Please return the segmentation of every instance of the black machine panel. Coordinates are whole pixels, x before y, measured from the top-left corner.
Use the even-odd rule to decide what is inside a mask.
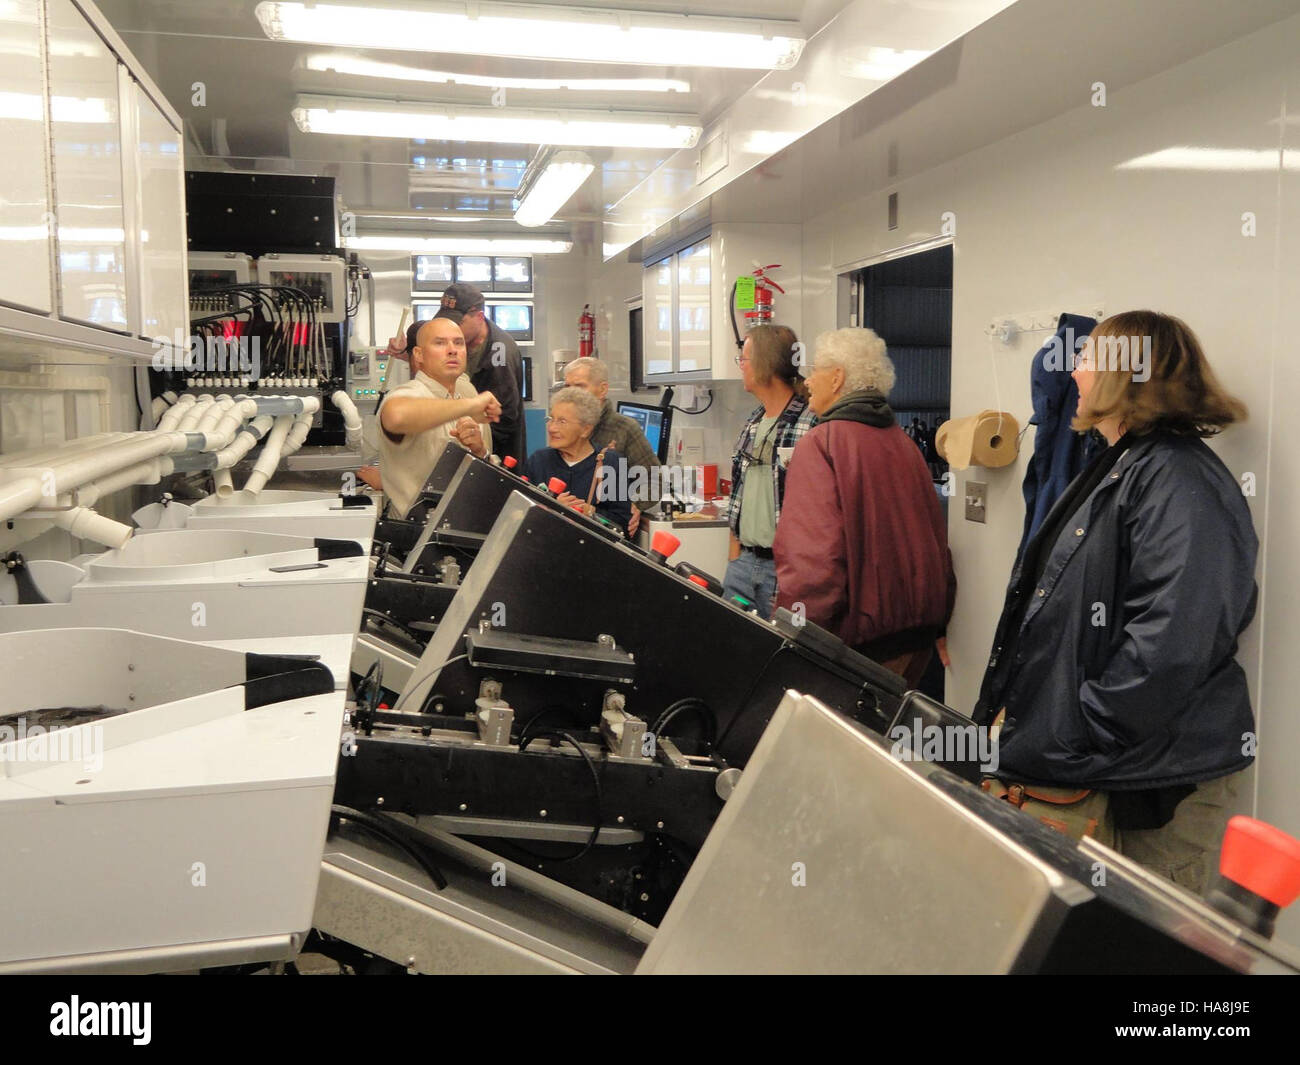
[[[483,673],[465,661],[453,662],[435,675],[426,669],[465,653],[464,636],[485,622],[510,634],[594,641],[606,635],[636,659],[636,681],[626,689],[628,711],[653,723],[659,715],[687,699],[691,708],[674,719],[683,736],[714,739],[716,751],[731,764],[742,765],[787,688],[810,694],[881,733],[893,718],[903,693],[901,680],[812,626],[765,622],[681,576],[626,542],[532,493],[515,493],[502,508],[488,505],[507,474],[478,462],[460,472],[460,484],[447,492],[431,525],[478,498],[483,510],[456,520],[481,526],[501,513],[398,707],[419,710],[435,691],[461,713],[471,708]],[[504,697],[514,705],[540,706],[557,699],[556,679],[519,673],[506,680]],[[596,723],[607,681],[564,680],[567,706],[590,724]]]
[[[322,176],[204,171],[187,171],[185,177],[188,246],[191,251],[239,251],[257,258],[269,252],[290,253],[340,254],[335,226],[335,178]]]

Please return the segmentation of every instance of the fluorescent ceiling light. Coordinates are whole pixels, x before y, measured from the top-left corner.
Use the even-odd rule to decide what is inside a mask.
[[[270,39],[363,48],[429,51],[442,44],[468,54],[590,62],[676,65],[754,69],[789,69],[796,64],[806,42],[799,22],[488,2],[472,4],[432,0],[423,4],[293,3],[264,0],[256,6],[256,16]]]
[[[551,156],[544,167],[521,195],[514,220],[523,227],[538,227],[551,220],[559,209],[569,200],[594,170],[594,165],[588,157],[579,152],[559,152]]]
[[[562,254],[572,250],[573,244],[570,240],[549,239],[533,237],[490,237],[476,238],[451,235],[426,237],[397,233],[360,235],[343,238],[345,248],[360,251],[398,251],[415,253],[525,255]]]
[[[663,78],[578,78],[572,77],[538,78],[498,77],[430,70],[393,63],[383,63],[345,54],[318,53],[306,58],[304,66],[309,70],[347,75],[438,84],[452,84],[478,87],[529,90],[561,90],[599,92],[688,93],[692,90],[689,81]]]
[[[1245,171],[1276,171],[1280,166],[1286,169],[1300,169],[1300,153],[1295,150],[1230,148],[1172,147],[1132,159],[1118,165],[1116,169],[1187,170],[1240,172]]]
[[[472,106],[412,104],[300,94],[292,115],[299,129],[305,132],[436,140],[591,147],[693,148],[703,130],[695,117],[690,115],[611,111],[503,108]]]

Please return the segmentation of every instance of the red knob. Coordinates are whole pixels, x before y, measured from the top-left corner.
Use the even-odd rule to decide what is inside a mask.
[[[704,578],[698,575],[692,575],[687,579],[691,582],[694,583],[703,588],[708,589],[708,581]]]
[[[680,539],[666,530],[661,530],[652,536],[651,551],[667,559],[680,547]]]
[[[378,704],[377,709],[384,710],[389,710],[390,708],[388,704],[382,702]]]
[[[1300,895],[1300,841],[1270,824],[1245,816],[1235,816],[1228,821],[1221,852],[1220,872],[1226,878],[1279,907],[1286,907]]]
[[[570,505],[571,509],[573,509],[581,513],[584,512],[584,505],[582,501],[578,501]]]
[[[526,483],[531,483],[528,477],[523,475],[521,475],[521,479]]]
[[[502,463],[509,469],[513,470],[518,465],[518,460],[513,456],[505,456]]]
[[[552,477],[547,484],[548,489],[554,494],[558,495],[565,491],[567,486],[566,482],[556,477]]]

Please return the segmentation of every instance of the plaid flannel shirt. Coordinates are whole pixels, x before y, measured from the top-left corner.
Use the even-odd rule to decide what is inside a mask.
[[[816,416],[807,402],[796,395],[792,397],[778,418],[774,429],[772,474],[774,481],[775,516],[779,522],[787,468],[775,449],[793,447],[816,423]],[[732,532],[738,539],[743,479],[751,463],[745,456],[753,453],[759,423],[765,416],[765,409],[761,404],[752,412],[740,433],[733,453],[732,474],[732,489],[724,511]]]

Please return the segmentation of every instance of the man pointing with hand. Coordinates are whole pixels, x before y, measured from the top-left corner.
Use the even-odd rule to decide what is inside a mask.
[[[491,431],[486,425],[501,418],[501,406],[492,392],[477,393],[466,376],[466,341],[458,325],[447,318],[436,318],[421,325],[410,358],[413,379],[388,394],[379,408],[379,445],[384,488],[396,516],[405,518],[450,438],[455,438],[480,457],[486,456],[491,446]]]

